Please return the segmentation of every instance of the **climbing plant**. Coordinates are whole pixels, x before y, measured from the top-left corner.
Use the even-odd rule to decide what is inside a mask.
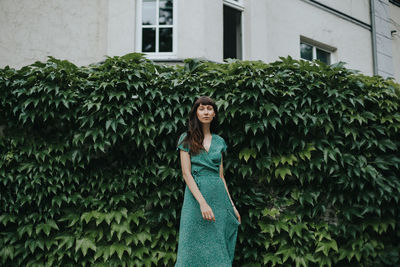
[[[370,77],[345,67],[343,62],[331,65],[294,59],[289,56],[268,64],[260,61],[227,60],[223,65],[187,58],[183,65],[169,66],[155,64],[135,52],[121,57],[108,57],[104,62],[79,67],[67,61],[53,58],[17,69],[6,67],[0,70],[0,259],[2,266],[173,266],[176,258],[180,214],[184,189],[176,146],[179,135],[185,130],[188,113],[194,100],[201,95],[212,96],[219,108],[219,133],[229,146],[224,161],[225,176],[232,197],[242,217],[233,266],[391,266],[400,264],[400,188],[399,155],[400,133],[399,84],[378,76]]]

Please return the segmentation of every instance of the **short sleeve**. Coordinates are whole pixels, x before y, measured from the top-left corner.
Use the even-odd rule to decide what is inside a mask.
[[[222,146],[221,152],[226,152],[226,151],[228,147],[224,139],[222,139],[222,143],[223,147]]]
[[[177,147],[176,151],[177,150],[179,150],[180,149],[184,151],[189,152],[189,148],[185,147],[184,147],[183,143],[181,143],[185,137],[186,135],[186,133],[182,133],[179,138],[178,144]]]

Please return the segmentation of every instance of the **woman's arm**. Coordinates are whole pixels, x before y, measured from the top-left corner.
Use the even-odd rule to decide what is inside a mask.
[[[220,177],[224,183],[226,189],[230,200],[232,205],[232,206],[236,208],[233,202],[228,189],[226,182],[224,178],[223,169],[223,154],[221,157],[220,172]]]
[[[180,151],[180,157],[182,173],[184,179],[188,187],[200,205],[201,204],[207,203],[200,191],[191,173],[191,165],[190,156],[188,152],[181,150]]]

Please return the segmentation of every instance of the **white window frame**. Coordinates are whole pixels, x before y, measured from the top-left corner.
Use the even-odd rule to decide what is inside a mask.
[[[337,50],[336,48],[322,43],[308,38],[303,36],[300,36],[299,49],[299,54],[300,52],[299,58],[305,60],[310,61],[310,60],[302,58],[301,55],[301,43],[303,43],[312,46],[312,60],[318,59],[317,58],[317,54],[316,50],[318,47],[318,49],[326,52],[329,53],[329,64],[335,63],[333,61],[333,53]]]
[[[301,43],[309,45],[312,47],[312,60],[313,60],[317,59],[316,52],[317,47],[318,49],[326,52],[329,53],[329,60],[331,63],[331,52],[327,50],[323,49],[312,44],[307,43],[303,41],[302,42],[301,40],[300,45]],[[306,60],[308,59],[300,58]]]
[[[178,46],[177,43],[178,38],[177,23],[177,11],[178,9],[177,4],[178,0],[173,0],[173,24],[169,27],[171,27],[173,32],[172,39],[172,52],[157,52],[159,49],[159,35],[158,31],[159,27],[158,15],[157,14],[156,21],[156,25],[154,26],[156,29],[156,38],[155,42],[156,48],[156,52],[142,52],[142,6],[143,0],[136,0],[136,43],[135,47],[136,52],[142,53],[146,55],[146,58],[151,59],[177,59]],[[156,0],[156,9],[158,14],[159,10],[159,0]],[[160,27],[164,28],[164,25]]]
[[[238,10],[243,11],[244,9],[244,5],[243,0],[236,0],[238,1],[232,0],[223,0],[224,4],[225,4],[233,8],[240,9]]]

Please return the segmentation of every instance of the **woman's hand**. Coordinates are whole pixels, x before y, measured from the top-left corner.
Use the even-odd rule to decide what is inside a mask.
[[[235,213],[238,218],[238,220],[241,224],[241,219],[240,215],[235,206],[233,208]]]
[[[200,203],[201,214],[202,212],[202,217],[207,220],[212,221],[212,219],[215,223],[215,217],[213,212],[210,206],[205,202],[201,204]]]

